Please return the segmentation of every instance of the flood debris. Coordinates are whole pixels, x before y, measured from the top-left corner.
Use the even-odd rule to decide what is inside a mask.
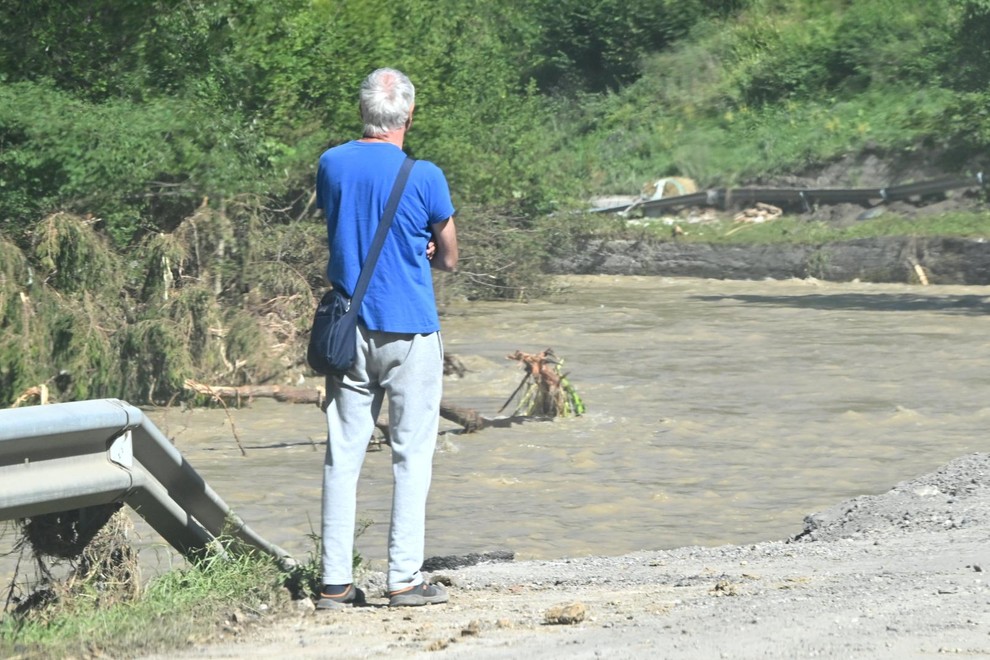
[[[519,385],[498,411],[504,410],[521,392],[520,400],[513,414],[517,416],[526,416],[563,417],[582,414],[586,411],[583,401],[561,371],[563,360],[557,358],[550,347],[541,352],[533,354],[516,351],[505,358],[521,362],[525,374]]]
[[[40,385],[29,387],[11,404],[10,408],[16,408],[25,405],[47,405],[49,402],[49,389],[46,383]]]
[[[132,546],[133,524],[120,502],[42,515],[18,521],[18,538],[13,551],[21,553],[16,570],[6,588],[2,612],[48,620],[83,596],[84,601],[103,607],[136,600],[141,593],[141,579],[137,553]],[[33,569],[34,576],[26,576],[20,568],[25,564]]]
[[[733,217],[733,222],[738,223],[761,223],[774,220],[783,216],[783,210],[776,206],[758,201],[754,206],[746,208],[741,211]]]
[[[440,404],[440,417],[460,425],[463,433],[471,433],[490,427],[505,427],[531,420],[580,415],[585,412],[584,403],[561,369],[563,363],[549,348],[539,353],[527,353],[517,351],[507,357],[521,362],[526,373],[522,381],[497,412],[501,413],[518,395],[519,403],[511,415],[500,417],[486,417],[474,409],[456,405],[444,399]],[[226,408],[229,402],[238,408],[256,398],[271,398],[277,401],[301,404],[314,404],[325,410],[327,403],[326,390],[323,386],[247,385],[233,386],[208,384],[187,378],[183,384],[186,390],[204,399],[206,403],[214,402]],[[466,371],[459,359],[448,355],[445,359],[445,374],[463,376]],[[382,443],[389,444],[388,425],[380,422],[376,425],[383,438]]]
[[[170,406],[181,393],[184,378],[235,384],[262,383],[299,373],[299,340],[314,303],[311,284],[301,273],[310,271],[308,254],[289,260],[283,242],[295,241],[295,227],[269,227],[249,222],[246,213],[228,206],[225,210],[201,208],[170,234],[156,233],[137,240],[125,250],[110,243],[89,218],[59,212],[41,220],[29,237],[17,241],[0,235],[0,325],[11,330],[0,337],[0,406],[23,405],[41,398],[28,388],[44,383],[48,398],[54,402],[116,397],[139,403]]]

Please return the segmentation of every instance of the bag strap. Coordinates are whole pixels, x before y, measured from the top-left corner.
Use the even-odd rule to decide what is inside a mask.
[[[350,309],[355,309],[355,313],[359,311],[361,302],[366,291],[383,245],[391,224],[410,172],[415,160],[407,156],[401,166],[381,218],[354,291],[351,297]]]

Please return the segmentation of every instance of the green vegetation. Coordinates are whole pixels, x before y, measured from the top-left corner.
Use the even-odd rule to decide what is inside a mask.
[[[984,165],[990,140],[990,4],[985,0],[733,0],[457,1],[291,0],[274,4],[257,0],[90,0],[74,3],[40,0],[0,7],[0,257],[0,406],[44,383],[54,400],[114,396],[142,403],[190,398],[184,380],[225,384],[263,383],[303,369],[301,343],[322,279],[325,237],[312,205],[312,177],[319,152],[359,133],[355,94],[359,81],[377,65],[398,66],[417,82],[417,118],[407,149],[444,167],[454,192],[462,241],[462,273],[441,279],[441,302],[454,296],[524,299],[554,290],[541,271],[546,258],[578,245],[582,236],[659,236],[665,231],[574,213],[594,194],[636,194],[645,181],[664,176],[690,176],[703,187],[734,186],[811,169],[866,150],[889,162],[925,161],[948,174]],[[729,226],[690,226],[685,240],[750,241],[816,241],[883,233],[990,234],[987,216],[914,223],[885,216],[844,229],[791,220],[733,231]]]
[[[273,557],[228,537],[221,538],[209,552],[181,567],[153,578],[143,587],[136,554],[132,549],[133,527],[127,510],[111,505],[88,508],[89,522],[98,517],[102,526],[92,534],[81,533],[79,511],[40,516],[16,523],[0,523],[0,538],[15,533],[14,551],[20,554],[19,568],[23,563],[35,567],[35,577],[16,575],[4,589],[5,598],[0,619],[0,657],[123,657],[160,652],[192,643],[209,641],[222,628],[238,630],[253,622],[291,612],[291,600],[315,597],[321,588],[321,542],[319,536],[311,532],[312,549],[305,561],[290,567],[280,565]],[[365,570],[363,557],[355,549],[353,561],[356,576]],[[361,537],[372,521],[358,520],[355,537]]]
[[[579,109],[587,130],[568,145],[596,190],[628,193],[653,176],[688,175],[704,186],[729,186],[761,176],[795,172],[868,148],[895,156],[925,148],[934,157],[944,157],[947,170],[986,148],[987,79],[976,80],[966,57],[988,61],[987,46],[967,38],[968,49],[957,46],[965,33],[990,24],[986,3],[945,1],[926,3],[892,0],[881,2],[776,2],[752,1],[730,24],[715,20],[698,21],[690,37],[644,60],[641,76],[619,93],[597,98]]]
[[[786,216],[770,222],[741,224],[725,220],[685,226],[685,233],[677,237],[677,241],[722,244],[770,244],[781,243],[813,245],[884,236],[904,236],[925,237],[948,236],[968,238],[986,237],[990,228],[990,213],[966,213],[959,212],[946,214],[933,219],[909,219],[891,214],[845,226],[840,226],[820,221],[810,221]],[[604,226],[597,235],[634,237],[644,239],[670,239],[672,226],[662,222],[641,222],[620,228]]]
[[[32,611],[5,617],[0,623],[0,655],[5,657],[130,657],[137,654],[158,652],[213,638],[222,626],[238,628],[253,620],[286,611],[291,593],[284,587],[289,578],[270,557],[248,549],[227,547],[225,554],[214,554],[193,565],[166,573],[150,582],[142,595],[108,602],[95,584],[73,584],[73,590]]]

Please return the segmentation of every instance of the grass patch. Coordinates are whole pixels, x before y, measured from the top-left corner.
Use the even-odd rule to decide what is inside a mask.
[[[979,238],[990,237],[990,212],[957,212],[936,216],[911,218],[890,214],[844,226],[792,217],[786,217],[763,223],[737,223],[730,220],[723,220],[694,224],[679,223],[686,233],[676,238],[679,242],[725,244],[817,244],[881,237],[938,237]],[[582,220],[586,236],[610,239],[645,240],[671,240],[672,226],[659,219],[623,223],[615,217],[599,216],[597,220]]]
[[[246,624],[286,609],[291,594],[285,586],[290,576],[269,556],[250,548],[236,547],[227,542],[224,554],[213,554],[186,568],[170,572],[150,582],[141,598],[128,602],[118,602],[102,608],[95,594],[76,593],[25,613],[6,613],[0,624],[0,657],[129,657],[137,654],[154,653],[214,639],[224,630],[235,633]]]
[[[37,517],[16,525],[9,522],[0,526],[0,537],[13,532],[18,538],[13,551],[21,553],[20,562],[35,565],[37,577],[23,582],[16,576],[5,590],[3,607],[0,611],[0,658],[28,658],[127,657],[164,652],[194,644],[214,643],[227,636],[236,636],[253,623],[269,621],[293,610],[292,601],[314,597],[322,585],[322,546],[319,534],[309,533],[312,549],[296,566],[285,567],[268,554],[230,538],[221,538],[211,552],[190,564],[152,579],[141,592],[135,555],[128,542],[131,526],[126,511],[111,508],[109,522],[93,535],[84,534],[87,520],[81,511]],[[363,558],[355,549],[353,563],[356,576],[368,571]],[[360,537],[373,522],[367,518],[358,521],[354,536]],[[98,507],[94,507],[89,516],[99,515]]]
[[[726,244],[819,244],[880,237],[953,237],[972,238],[990,236],[990,213],[957,213],[948,215],[928,218],[909,218],[891,215],[858,222],[844,227],[820,221],[810,221],[797,218],[783,218],[769,222],[744,224],[725,221],[691,227],[683,238],[687,241]]]

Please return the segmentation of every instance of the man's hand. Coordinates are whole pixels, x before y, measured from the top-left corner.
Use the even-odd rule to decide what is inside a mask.
[[[434,255],[436,251],[436,244],[435,240],[431,238],[428,241],[426,248],[426,255],[428,260],[432,260]]]

